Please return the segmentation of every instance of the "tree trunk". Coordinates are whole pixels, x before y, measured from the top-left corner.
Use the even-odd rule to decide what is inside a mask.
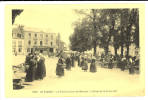
[[[117,50],[117,49],[118,48],[114,47],[115,56],[117,56],[118,55]]]
[[[121,57],[123,57],[124,49],[124,45],[123,47],[124,43],[123,41],[124,41],[123,28],[122,26],[121,33],[121,41],[120,39],[121,43]]]
[[[121,44],[121,57],[123,57],[124,47],[123,49],[123,44]]]
[[[94,27],[93,32],[94,32],[93,37],[94,45],[93,43],[94,47],[94,57],[96,54],[96,50],[97,52],[96,48],[97,44],[96,43],[97,39],[96,38],[97,33],[96,20],[96,13],[97,13],[95,9],[92,9],[93,19],[93,29]]]
[[[127,45],[126,48],[127,49],[126,54],[127,58],[129,55],[129,45]]]
[[[131,43],[130,44],[130,39],[131,35],[130,32],[132,24],[131,23],[127,29],[129,30],[127,30],[127,34],[126,47],[127,50],[126,53],[127,58],[129,55],[129,47]]]
[[[111,38],[114,32],[115,20],[112,20],[112,26],[110,28],[109,33],[109,37],[107,41],[107,49],[106,53],[108,54],[109,45],[110,45]],[[114,19],[113,15],[112,18]]]
[[[109,46],[105,47],[105,55],[109,54],[108,53],[108,47]]]
[[[106,50],[106,54],[108,54],[109,49],[109,45],[111,38],[112,35],[110,33],[106,46],[107,44],[106,48],[105,52]]]
[[[127,28],[126,37],[127,35],[126,46],[127,51],[126,54],[127,58],[129,55],[129,47],[131,44],[131,39],[130,38],[132,34],[131,33],[132,26],[134,22],[133,17],[136,17],[134,15],[130,14],[129,20],[129,24]]]
[[[94,43],[94,57],[96,54],[96,43]]]
[[[124,33],[125,35],[125,30],[124,29],[127,24],[126,25],[126,21],[127,17],[125,17],[127,14],[127,9],[125,10],[126,9],[122,10],[121,11],[121,35],[120,39],[121,45],[121,57],[123,57],[124,53],[124,46],[125,38]]]

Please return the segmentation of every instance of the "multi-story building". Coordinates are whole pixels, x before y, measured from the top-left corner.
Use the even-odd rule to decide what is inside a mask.
[[[36,50],[40,52],[49,53],[49,52],[52,53],[56,53],[58,50],[64,48],[62,47],[61,46],[61,42],[59,34],[54,33],[44,32],[38,29],[25,27],[23,29],[23,36],[22,41],[23,39],[22,45],[23,43],[22,48],[23,48],[22,52],[25,54],[29,53],[30,52],[32,51],[30,50]],[[19,41],[18,37],[17,40],[18,41]],[[19,28],[18,26],[17,28]]]
[[[57,45],[56,42],[56,35],[57,37],[56,33],[49,33],[41,31],[38,30],[38,31],[34,29],[25,28],[24,30],[25,36],[24,35],[25,41],[25,48],[26,52],[31,52],[31,49],[41,51],[39,52],[47,51],[52,53],[56,52]]]
[[[12,53],[16,55],[19,54],[24,54],[24,35],[22,29],[23,27],[22,26],[18,26],[18,27],[13,28],[12,33],[12,51],[13,49]]]

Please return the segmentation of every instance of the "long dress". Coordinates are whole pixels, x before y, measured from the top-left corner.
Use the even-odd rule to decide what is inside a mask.
[[[46,75],[46,69],[45,64],[45,60],[42,56],[42,58],[40,58],[39,62],[37,64],[36,75],[36,79],[43,79]]]
[[[122,62],[121,57],[118,57],[116,61],[117,61],[117,68],[121,68],[122,64]]]
[[[113,62],[112,64],[113,60],[112,58],[111,58],[108,65],[108,68],[111,69],[113,68]]]
[[[43,67],[43,77],[46,77],[46,70],[45,63],[45,59],[43,57],[43,63],[41,64]]]
[[[62,59],[60,58],[57,64],[56,71],[56,75],[60,77],[63,76],[64,76],[64,72],[63,63]]]
[[[82,59],[80,65],[80,67],[84,66],[84,59]]]
[[[90,72],[96,72],[97,70],[96,71],[96,66],[95,62],[92,62],[90,65]]]
[[[35,76],[36,72],[37,61],[33,59],[32,58],[29,62],[29,67],[27,71],[26,78],[25,80],[28,82],[31,82],[35,80]]]
[[[71,61],[69,57],[66,59],[66,69],[69,70],[71,69]]]
[[[132,60],[129,64],[129,74],[134,74],[135,73],[134,66],[134,62]]]
[[[73,57],[72,55],[71,60],[72,67],[74,67],[74,55]]]
[[[88,69],[88,64],[86,60],[85,59],[84,64],[82,67],[82,70],[87,71]]]
[[[122,60],[124,61],[121,61],[121,71],[124,71],[125,69],[126,64],[126,60]]]
[[[80,66],[80,56],[77,56],[78,66]]]
[[[29,64],[29,62],[31,58],[31,56],[29,55],[27,55],[25,60],[25,64]]]
[[[31,59],[32,59],[31,55],[29,53],[26,57],[25,62],[25,71],[27,74],[27,71],[29,67],[28,67]]]

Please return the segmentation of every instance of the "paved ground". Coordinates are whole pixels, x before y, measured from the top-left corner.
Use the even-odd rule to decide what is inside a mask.
[[[80,67],[75,66],[71,71],[69,71],[65,70],[65,74],[64,77],[60,78],[57,77],[55,72],[57,60],[57,58],[46,58],[45,65],[46,63],[46,70],[47,74],[45,78],[42,80],[35,80],[37,81],[25,83],[25,88],[20,90],[57,90],[92,90],[114,90],[119,91],[126,95],[129,95],[129,93],[134,93],[138,95],[142,95],[143,94],[143,90],[139,87],[141,84],[139,77],[140,75],[137,74],[131,75],[128,73],[128,70],[124,71],[124,72],[119,69],[116,68],[112,69],[102,68],[99,66],[97,66],[97,72],[95,73],[88,72],[83,72]]]

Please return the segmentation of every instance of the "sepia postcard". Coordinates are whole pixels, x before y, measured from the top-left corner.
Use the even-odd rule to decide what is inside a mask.
[[[124,4],[91,4],[32,4],[34,5],[12,4],[6,5],[5,10],[5,96],[9,98],[16,97],[20,98],[25,97],[97,97],[104,96],[102,97],[115,96],[145,96],[145,44],[144,40],[145,36],[145,4],[134,4],[130,3]]]

